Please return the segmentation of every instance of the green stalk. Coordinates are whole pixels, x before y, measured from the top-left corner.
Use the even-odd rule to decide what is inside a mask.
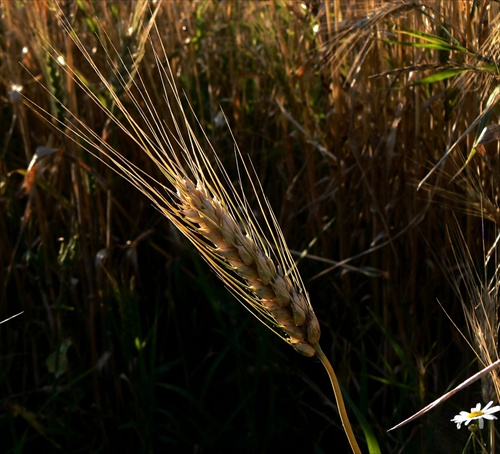
[[[330,362],[322,350],[319,344],[315,344],[314,347],[320,360],[328,373],[333,389],[336,402],[344,430],[348,439],[352,450],[354,454],[361,454],[361,451],[358,445],[353,432],[347,413],[343,399],[339,383],[337,379],[336,375]]]

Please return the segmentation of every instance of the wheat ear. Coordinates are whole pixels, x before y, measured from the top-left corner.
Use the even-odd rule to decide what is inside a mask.
[[[66,125],[27,99],[31,108],[46,118],[51,117],[57,129],[108,165],[148,197],[161,212],[185,235],[227,287],[254,316],[304,356],[318,356],[330,377],[342,422],[353,452],[361,453],[347,416],[338,383],[331,364],[319,346],[320,326],[278,223],[255,177],[236,148],[236,157],[242,170],[237,185],[244,187],[243,176],[256,198],[262,221],[258,223],[243,189],[238,192],[202,131],[203,138],[210,150],[211,159],[199,141],[187,118],[164,49],[158,54],[151,39],[151,48],[156,61],[172,128],[167,128],[162,114],[158,112],[138,69],[139,62],[135,60],[133,68],[128,68],[114,48],[118,62],[114,63],[113,75],[120,83],[121,91],[126,94],[140,118],[135,119],[114,88],[101,72],[64,16],[60,12],[61,24],[99,78],[111,97],[114,108],[104,107],[78,73],[63,63],[60,68],[104,111],[108,119],[132,139],[139,150],[148,156],[160,170],[167,182],[162,182],[145,173],[65,108],[66,115],[72,119],[69,133]],[[55,61],[62,62],[48,42],[42,45]],[[152,26],[149,22],[144,28],[147,34]],[[180,115],[181,123],[177,121],[174,109]],[[120,112],[124,120],[115,115],[115,111]],[[112,55],[107,54],[108,61],[113,61]]]

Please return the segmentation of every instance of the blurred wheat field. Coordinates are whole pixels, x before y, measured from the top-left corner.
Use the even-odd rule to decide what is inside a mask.
[[[227,1],[163,1],[154,19],[179,89],[192,106],[190,122],[204,130],[227,172],[237,182],[239,169],[234,158],[234,140],[251,161],[302,275],[321,326],[323,348],[339,375],[355,432],[364,452],[410,453],[461,452],[467,437],[449,422],[457,410],[487,399],[498,401],[498,380],[495,372],[416,421],[390,433],[385,431],[497,358],[497,226],[498,222],[497,71],[500,3],[492,1]],[[46,52],[49,45],[82,79],[104,106],[114,109],[111,96],[61,26],[55,2],[5,2],[1,7],[0,60],[1,108],[0,161],[0,321],[22,310],[24,314],[0,326],[0,431],[6,452],[109,452],[272,452],[347,452],[348,448],[325,375],[318,360],[300,357],[245,312],[186,242],[149,201],[105,165],[28,108],[21,94],[72,128],[64,106],[150,176],[161,178],[158,171]],[[121,58],[113,62],[126,80],[135,60],[155,106],[166,106],[155,60],[145,32],[157,2],[66,1],[58,4],[106,80],[118,91],[120,84],[103,50],[117,49]]]

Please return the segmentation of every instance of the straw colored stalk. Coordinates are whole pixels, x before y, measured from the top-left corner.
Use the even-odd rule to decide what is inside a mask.
[[[306,291],[276,219],[253,173],[245,163],[236,146],[236,158],[249,186],[256,197],[258,206],[250,208],[243,189],[238,192],[210,145],[207,136],[202,137],[210,150],[211,159],[196,137],[184,110],[162,44],[159,52],[151,45],[163,87],[165,103],[174,131],[167,128],[163,118],[165,112],[159,113],[138,70],[139,61],[135,60],[129,69],[115,49],[117,63],[113,69],[114,78],[119,81],[119,90],[110,83],[98,68],[75,32],[61,13],[61,24],[109,93],[114,104],[112,108],[106,108],[88,88],[85,82],[74,69],[65,64],[49,43],[42,44],[54,60],[61,63],[61,68],[105,113],[109,121],[113,123],[133,140],[137,147],[154,162],[166,180],[161,182],[144,172],[103,139],[66,108],[66,114],[72,121],[68,132],[67,125],[52,117],[59,130],[113,169],[149,198],[160,211],[184,234],[227,287],[254,316],[300,353],[310,357],[317,356],[323,363],[330,377],[344,428],[354,453],[360,452],[349,422],[336,377],[329,361],[319,346],[320,326]],[[144,127],[132,116],[132,111],[123,104],[118,91],[125,93]],[[51,115],[26,98],[29,106],[46,118]],[[155,13],[144,29],[144,33],[149,33]],[[259,224],[254,213],[255,207],[263,221]],[[175,112],[180,114],[181,124],[177,123]],[[244,183],[240,174],[238,185],[243,188]],[[119,119],[114,111],[119,111],[124,120]],[[109,61],[113,61],[112,55],[106,55]]]

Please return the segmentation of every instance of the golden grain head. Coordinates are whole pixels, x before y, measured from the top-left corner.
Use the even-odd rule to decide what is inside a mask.
[[[294,287],[291,277],[282,275],[281,266],[276,266],[272,258],[267,255],[266,250],[271,250],[271,245],[265,243],[266,239],[259,235],[254,241],[251,233],[257,230],[254,225],[241,225],[242,220],[238,221],[226,204],[210,194],[206,189],[200,189],[204,184],[199,182],[195,185],[189,180],[184,180],[188,182],[182,190],[177,189],[180,207],[178,212],[195,228],[183,231],[200,250],[205,258],[210,257],[207,261],[228,286],[240,297],[247,306],[254,309],[254,313],[267,314],[266,321],[271,320],[273,329],[301,353],[310,356],[315,354],[314,346],[319,340],[319,324],[305,292]],[[196,241],[189,235],[197,235],[208,241]],[[246,222],[253,223],[252,219],[246,217]]]

